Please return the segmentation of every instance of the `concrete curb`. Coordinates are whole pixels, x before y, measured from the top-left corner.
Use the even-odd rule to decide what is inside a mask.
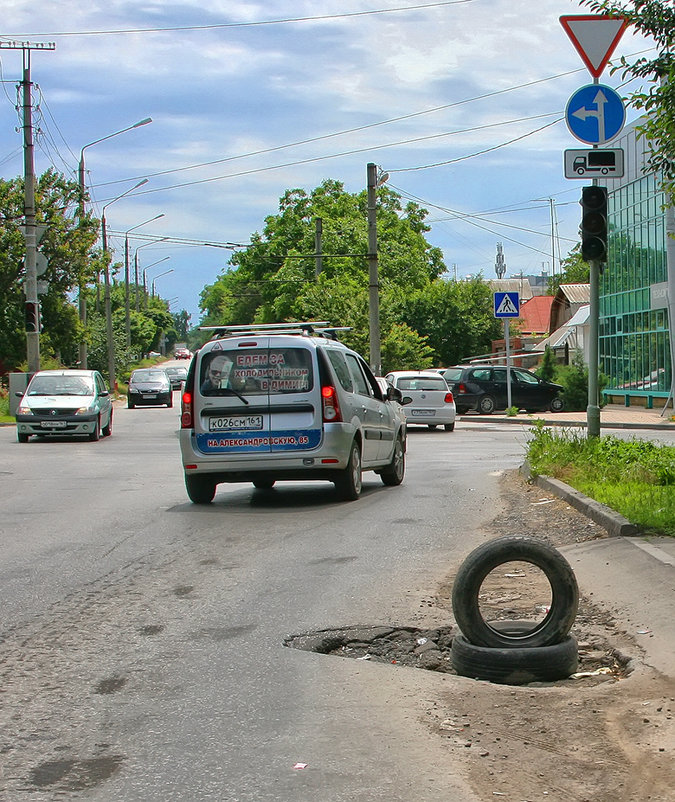
[[[533,481],[540,487],[565,501],[570,505],[604,528],[611,537],[635,536],[639,534],[640,529],[623,516],[606,506],[588,497],[560,480],[545,476],[532,477],[528,463],[524,463],[519,470],[529,481]]]
[[[474,416],[460,415],[457,420],[469,423],[502,423],[517,424],[527,426],[533,426],[540,422],[549,427],[587,428],[587,420],[567,420],[544,418],[529,416],[525,418],[516,416],[496,415],[485,416],[479,415]],[[651,423],[639,422],[612,422],[601,419],[601,431],[605,429],[635,429],[671,431],[675,429],[675,425],[669,421]]]

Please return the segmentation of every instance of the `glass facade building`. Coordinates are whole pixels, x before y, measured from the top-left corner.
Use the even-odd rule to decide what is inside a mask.
[[[645,174],[642,170],[645,160],[644,149],[633,124],[610,147],[623,147],[625,155],[625,174],[624,178],[601,181],[608,187],[608,256],[606,269],[600,278],[599,335],[600,369],[609,379],[603,394],[614,402],[639,403],[651,407],[657,398],[668,399],[671,386],[670,340],[665,288],[669,279],[666,255],[666,221],[663,209],[664,197],[657,185],[654,174]]]

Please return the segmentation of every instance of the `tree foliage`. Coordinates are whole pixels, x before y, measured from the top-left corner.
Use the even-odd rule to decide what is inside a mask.
[[[297,320],[326,320],[335,325],[352,327],[340,338],[369,358],[369,294],[367,190],[350,195],[339,181],[327,180],[311,192],[300,189],[289,190],[280,198],[278,214],[267,216],[263,232],[254,234],[247,250],[234,255],[227,270],[202,292],[201,305],[206,324],[268,323]],[[465,356],[489,350],[492,339],[499,334],[492,312],[492,295],[487,285],[479,279],[468,282],[447,282],[440,278],[444,270],[441,251],[427,243],[426,210],[414,203],[405,204],[397,193],[385,186],[377,190],[378,257],[382,370],[452,363]],[[315,236],[317,217],[322,219],[322,269],[317,276]]]
[[[590,280],[590,266],[583,258],[581,254],[581,244],[577,243],[573,249],[569,252],[568,256],[561,260],[561,272],[553,276],[549,279],[547,291],[549,295],[555,295],[561,284],[588,284]]]
[[[675,196],[675,6],[671,0],[582,0],[582,4],[590,7],[592,11],[625,16],[638,31],[654,39],[658,52],[654,58],[640,57],[630,62],[625,56],[615,70],[621,71],[623,79],[627,77],[650,80],[651,84],[646,90],[643,86],[629,97],[632,105],[646,113],[647,117],[639,129],[646,140],[649,148],[649,168],[662,176],[663,186],[669,196]]]

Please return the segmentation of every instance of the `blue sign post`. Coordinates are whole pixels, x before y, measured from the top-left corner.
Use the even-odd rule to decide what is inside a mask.
[[[507,407],[511,408],[511,364],[510,341],[509,319],[519,317],[519,313],[520,301],[518,292],[494,292],[494,317],[503,319],[504,323],[504,334],[506,354],[507,382]]]
[[[607,86],[599,84],[591,84],[581,88],[572,95],[568,102],[565,115],[567,126],[571,133],[580,141],[593,145],[601,145],[613,139],[621,132],[625,122],[625,109],[622,99],[614,90]]]

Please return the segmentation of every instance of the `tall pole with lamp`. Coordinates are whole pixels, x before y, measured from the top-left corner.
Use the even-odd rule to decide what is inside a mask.
[[[102,211],[101,223],[104,266],[105,296],[104,295],[108,365],[108,377],[111,394],[115,392],[116,381],[115,368],[115,351],[112,321],[110,287],[110,273],[107,255],[108,249],[105,213],[106,209],[111,205],[140,187],[147,183],[149,179],[143,179],[135,185],[103,206]]]
[[[100,138],[84,145],[81,149],[78,167],[79,203],[78,216],[81,221],[84,217],[86,188],[85,183],[85,164],[84,153],[86,149],[94,145],[131,130],[145,125],[151,123],[152,119],[148,117],[143,119],[132,125]],[[85,283],[82,277],[79,282],[78,293],[78,306],[80,322],[83,328],[86,326],[87,315],[86,308],[86,298],[84,293]],[[86,341],[83,337],[82,341],[79,345],[79,360],[81,368],[87,369],[87,348]]]
[[[141,248],[156,244],[170,239],[166,236],[159,239],[150,241],[138,246],[134,253],[134,274],[135,296],[135,311],[140,312],[139,291],[139,267],[138,252]],[[144,291],[145,289],[145,281],[144,283]]]

